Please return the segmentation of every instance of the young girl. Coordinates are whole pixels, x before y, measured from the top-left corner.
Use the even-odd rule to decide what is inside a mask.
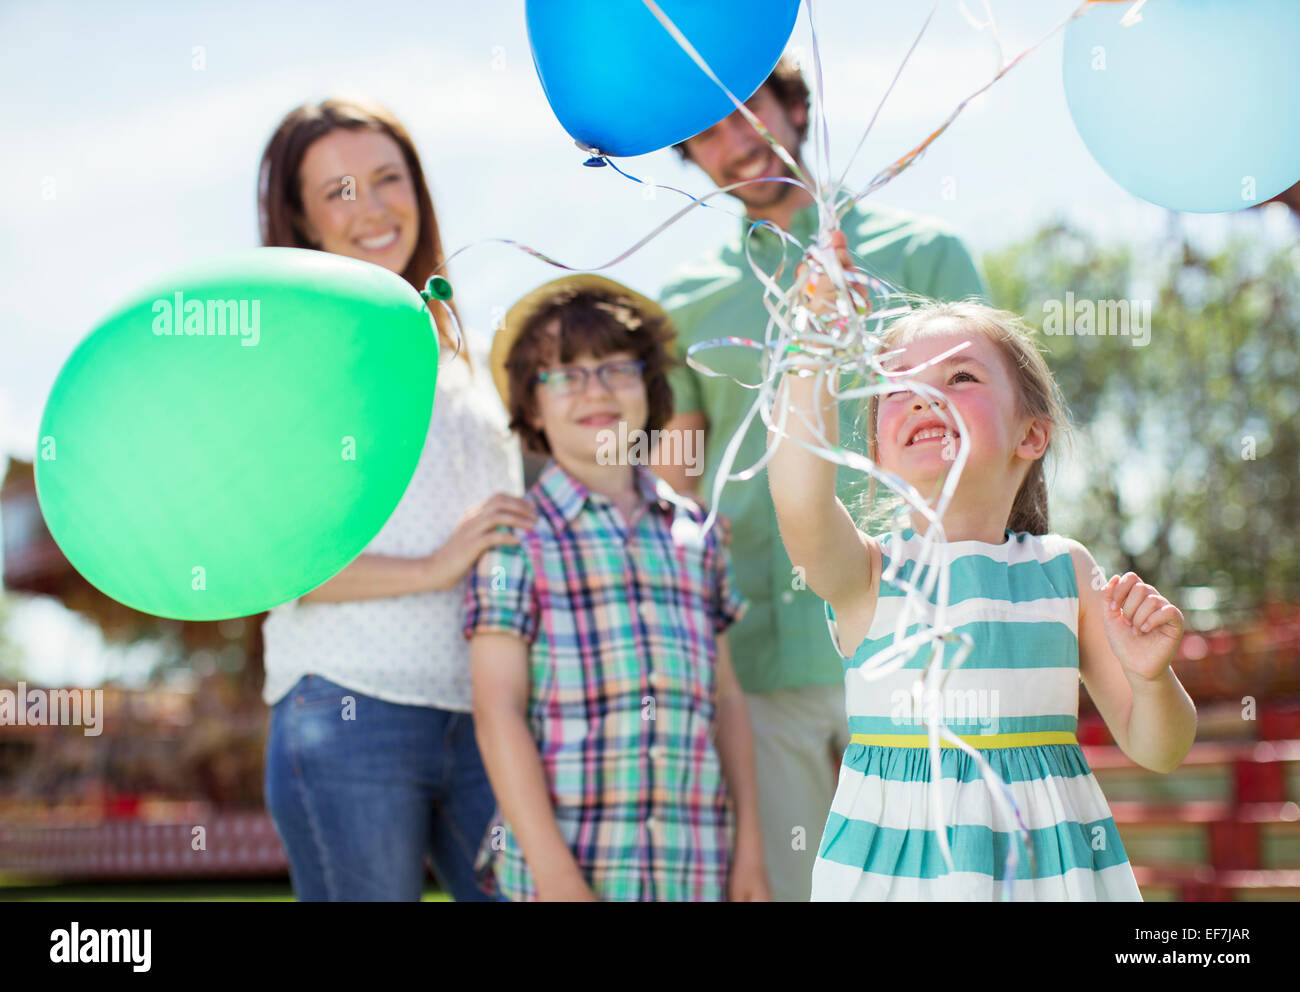
[[[1124,753],[1143,767],[1167,773],[1185,757],[1195,734],[1195,706],[1169,668],[1184,629],[1179,610],[1132,572],[1102,583],[1100,568],[1080,543],[1049,532],[1042,460],[1065,417],[1056,384],[1024,325],[1012,314],[968,303],[928,305],[896,321],[885,333],[890,369],[913,369],[961,344],[961,351],[914,374],[942,397],[925,397],[904,387],[869,401],[869,456],[934,502],[962,441],[970,446],[964,469],[942,522],[950,564],[949,618],[956,632],[973,638],[973,651],[930,701],[950,728],[983,755],[1013,796],[1030,839],[1027,853],[1014,821],[1003,814],[973,758],[949,744],[941,748],[942,810],[955,871],[948,871],[934,830],[926,719],[914,701],[929,651],[919,651],[894,673],[869,682],[859,670],[891,645],[903,593],[880,577],[899,558],[902,578],[910,575],[929,523],[915,511],[900,540],[861,532],[835,494],[835,465],[773,431],[768,476],[786,549],[828,608],[833,639],[845,665],[850,740],[813,871],[813,900],[997,899],[1009,850],[1019,851],[1011,898],[1034,900],[1140,900],[1140,894],[1108,807],[1075,738],[1080,678]],[[775,416],[790,437],[820,446],[813,425],[824,424],[824,440],[835,445],[838,425],[824,375],[786,375]],[[813,286],[815,302],[830,290],[824,275]],[[842,266],[851,265],[838,237]],[[955,410],[968,436],[959,437]]]

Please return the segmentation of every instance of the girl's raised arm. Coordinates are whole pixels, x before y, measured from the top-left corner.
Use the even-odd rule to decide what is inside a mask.
[[[838,374],[810,364],[806,369],[814,374],[787,373],[779,388],[773,422],[783,424],[786,437],[769,430],[768,449],[775,449],[766,469],[783,541],[793,566],[801,568],[808,587],[840,613],[842,606],[859,606],[870,592],[872,559],[870,539],[859,531],[844,505],[836,496],[836,466],[797,442],[803,441],[819,446],[838,443],[839,420],[835,402],[826,386],[828,376]],[[832,243],[846,269],[851,268],[842,232],[835,233]],[[820,291],[827,285],[824,275],[818,285]]]

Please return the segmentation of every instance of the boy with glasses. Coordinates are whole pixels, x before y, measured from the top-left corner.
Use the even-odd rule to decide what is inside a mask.
[[[673,330],[661,307],[617,283],[591,274],[554,280],[524,297],[510,310],[493,344],[490,365],[522,444],[552,458],[527,495],[539,518],[518,543],[492,547],[471,572],[463,627],[471,646],[476,733],[500,811],[479,852],[480,877],[487,890],[509,900],[761,900],[767,898],[751,738],[744,698],[731,666],[725,633],[745,605],[731,583],[727,554],[716,530],[702,531],[704,512],[651,474],[627,440],[631,434],[660,428],[672,414],[667,372]]]

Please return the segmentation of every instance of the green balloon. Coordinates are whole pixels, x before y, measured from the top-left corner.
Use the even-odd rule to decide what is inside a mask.
[[[384,526],[411,480],[429,430],[438,365],[438,342],[430,314],[417,291],[397,275],[375,265],[323,252],[286,248],[264,248],[230,254],[188,267],[137,292],[88,335],[63,366],[46,403],[37,450],[36,481],[39,502],[50,532],[71,563],[97,588],[134,609],[172,619],[213,620],[254,614],[302,595],[335,575],[356,557]]]

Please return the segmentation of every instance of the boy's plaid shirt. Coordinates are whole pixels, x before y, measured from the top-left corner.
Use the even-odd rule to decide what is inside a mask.
[[[529,717],[559,827],[596,896],[604,900],[725,900],[731,818],[714,741],[716,636],[738,619],[746,603],[732,585],[727,554],[716,529],[701,533],[705,513],[641,467],[634,468],[643,508],[630,532],[609,498],[594,493],[551,461],[526,496],[539,512],[534,530],[521,533],[521,544],[489,548],[469,575],[463,633],[509,631],[531,641]],[[480,880],[513,901],[537,898],[533,880],[514,833],[499,812],[479,851]]]

